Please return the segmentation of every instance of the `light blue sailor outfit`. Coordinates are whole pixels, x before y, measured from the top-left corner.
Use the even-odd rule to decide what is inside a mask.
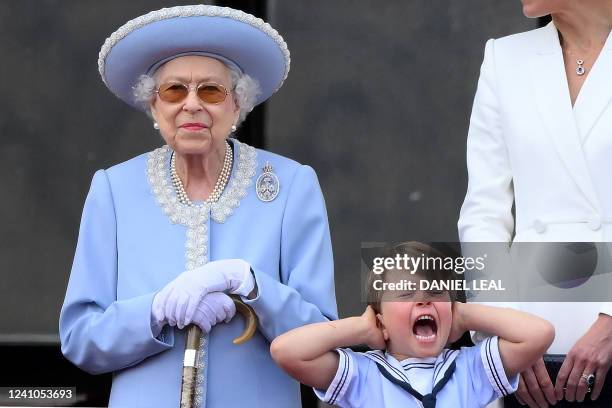
[[[255,336],[240,346],[231,341],[243,332],[245,321],[239,313],[228,323],[217,324],[202,340],[197,355],[198,372],[195,403],[196,407],[300,407],[300,385],[274,364],[269,352],[270,341],[280,334],[303,325],[337,318],[330,234],[323,196],[313,169],[289,159],[230,139],[234,159],[230,179],[218,201],[192,206],[181,203],[172,186],[170,166],[172,151],[168,145],[94,174],[83,212],[75,256],[60,320],[60,336],[64,355],[79,367],[91,373],[114,372],[109,407],[144,408],[179,407],[186,332],[166,325],[156,337],[151,329],[151,308],[155,293],[183,272],[211,261],[240,258],[251,264],[259,294],[253,299],[243,299],[257,314],[259,321]],[[262,102],[280,88],[289,70],[289,53],[282,37],[264,21],[241,11],[222,7],[199,5],[161,9],[129,21],[108,38],[100,51],[99,68],[103,81],[114,94],[137,109],[144,109],[132,98],[132,87],[141,75],[177,56],[195,54],[217,58],[257,80],[262,88],[256,103]]]
[[[400,362],[390,355],[381,351],[372,351],[364,353],[353,352],[349,349],[338,349],[339,365],[335,377],[327,390],[314,390],[318,397],[324,402],[341,407],[375,407],[470,408],[483,407],[495,399],[515,392],[518,386],[518,374],[510,379],[506,376],[499,353],[497,337],[492,337],[472,347],[464,347],[459,350],[445,349],[438,357],[426,358],[410,358]]]

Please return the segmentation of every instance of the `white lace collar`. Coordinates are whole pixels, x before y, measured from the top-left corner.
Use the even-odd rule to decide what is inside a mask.
[[[194,206],[190,206],[180,203],[171,182],[169,165],[172,150],[167,144],[148,154],[147,173],[149,184],[156,200],[164,212],[170,219],[172,223],[185,225],[192,228],[202,222],[207,220],[209,213],[213,220],[219,223],[224,223],[228,217],[232,215],[235,208],[239,206],[241,199],[247,195],[247,190],[253,182],[256,171],[257,161],[257,153],[255,148],[231,138],[234,149],[234,164],[228,185],[217,202],[212,203],[204,203]]]

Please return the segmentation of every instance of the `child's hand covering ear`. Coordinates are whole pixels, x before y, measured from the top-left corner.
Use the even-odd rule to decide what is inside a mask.
[[[378,349],[383,350],[386,348],[386,342],[382,331],[378,324],[378,320],[373,308],[369,305],[360,317],[360,321],[362,325],[362,329],[364,334],[365,344],[370,348],[374,350]]]
[[[451,329],[449,335],[448,342],[451,343],[456,341],[460,339],[462,335],[466,332],[467,328],[465,326],[463,322],[461,309],[463,305],[461,302],[453,302],[452,309],[452,324]]]

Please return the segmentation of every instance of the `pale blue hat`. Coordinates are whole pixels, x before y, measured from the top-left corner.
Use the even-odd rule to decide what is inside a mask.
[[[100,51],[98,62],[99,72],[105,84],[115,95],[135,108],[142,110],[144,106],[134,100],[133,88],[141,74],[151,74],[165,62],[182,55],[201,55],[214,57],[222,61],[257,80],[262,91],[257,98],[257,104],[263,102],[279,89],[287,77],[290,66],[290,55],[286,44],[281,35],[267,23],[262,20],[242,11],[224,7],[204,5],[170,7],[154,11],[129,21],[107,38]]]

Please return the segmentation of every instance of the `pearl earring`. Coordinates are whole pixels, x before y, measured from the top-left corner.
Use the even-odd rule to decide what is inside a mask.
[[[236,125],[232,125],[231,130],[233,132],[235,132],[237,129]]]
[[[153,127],[154,129],[159,130],[159,126],[157,122],[154,122]]]

